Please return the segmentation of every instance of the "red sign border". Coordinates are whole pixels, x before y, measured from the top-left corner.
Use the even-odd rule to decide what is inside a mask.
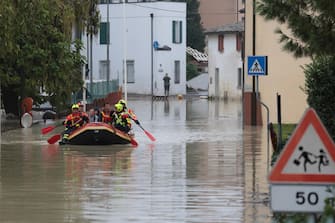
[[[313,184],[318,183],[335,183],[335,174],[293,174],[281,173],[292,155],[301,139],[304,135],[309,125],[313,125],[316,132],[319,136],[334,163],[335,159],[335,144],[313,108],[309,108],[305,113],[302,119],[299,124],[296,128],[289,141],[285,146],[269,176],[269,181],[272,183],[288,183],[286,182],[295,183],[309,183]]]

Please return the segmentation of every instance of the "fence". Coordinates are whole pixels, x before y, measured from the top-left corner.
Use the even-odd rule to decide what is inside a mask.
[[[116,80],[106,81],[101,81],[97,82],[89,83],[86,84],[86,100],[88,104],[93,103],[93,101],[99,99],[104,98],[110,93],[119,91],[119,81],[117,78]],[[83,100],[83,94],[82,90],[72,96],[72,102],[74,103]]]

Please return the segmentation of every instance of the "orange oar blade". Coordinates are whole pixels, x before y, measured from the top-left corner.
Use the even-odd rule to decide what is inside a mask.
[[[46,134],[50,132],[54,129],[55,129],[55,126],[47,126],[49,127],[42,128],[41,131],[42,134]]]
[[[61,139],[61,135],[59,134],[57,134],[53,136],[47,140],[49,144],[54,144],[59,140]]]
[[[150,140],[155,141],[156,140],[154,136],[149,133],[148,131],[144,130],[145,134],[147,135]]]

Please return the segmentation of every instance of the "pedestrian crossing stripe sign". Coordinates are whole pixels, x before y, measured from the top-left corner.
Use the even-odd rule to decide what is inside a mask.
[[[306,184],[327,183],[335,183],[335,146],[333,141],[317,115],[314,109],[310,108],[306,110],[306,111],[302,119],[299,123],[282,152],[269,175],[269,181],[272,183],[302,183]]]
[[[267,56],[248,56],[248,75],[267,75]]]

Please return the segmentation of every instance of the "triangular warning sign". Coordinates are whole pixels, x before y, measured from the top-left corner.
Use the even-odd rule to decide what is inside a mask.
[[[252,74],[253,73],[264,73],[264,70],[257,59],[256,58],[250,68],[248,73]]]
[[[314,110],[315,109],[310,108],[306,110],[306,112],[290,138],[288,143],[286,144],[269,176],[269,181],[272,183],[308,183],[312,184],[319,183],[335,183],[335,146],[333,141]]]

